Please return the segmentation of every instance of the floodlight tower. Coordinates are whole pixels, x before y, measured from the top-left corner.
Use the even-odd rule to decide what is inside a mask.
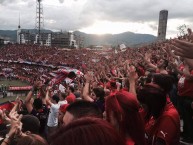
[[[36,28],[38,31],[37,39],[37,43],[40,44],[41,36],[41,30],[43,26],[43,7],[42,0],[37,0],[36,5]]]

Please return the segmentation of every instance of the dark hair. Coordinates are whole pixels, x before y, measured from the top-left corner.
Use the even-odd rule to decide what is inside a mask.
[[[168,65],[168,60],[164,59],[163,58],[164,62],[164,67],[165,69]]]
[[[74,88],[75,87],[69,86],[69,90],[73,93],[75,91]]]
[[[70,73],[69,71],[68,78],[72,79],[76,77],[76,76],[75,72],[71,71]]]
[[[98,106],[92,102],[85,101],[83,100],[79,100],[81,101],[77,101],[71,104],[67,107],[66,111],[70,112],[74,117],[75,118],[79,118],[87,116],[91,116],[95,117],[102,118],[102,113]]]
[[[58,103],[60,99],[59,98],[57,95],[53,95],[52,98],[52,99]]]
[[[125,140],[117,133],[115,129],[104,120],[98,118],[86,117],[87,118],[82,118],[72,122],[68,125],[61,128],[52,136],[52,140],[51,145],[125,145]]]
[[[117,89],[116,81],[110,81],[110,85],[111,89]]]
[[[37,99],[34,99],[33,105],[36,110],[41,109],[43,105],[43,103],[41,99],[39,98],[35,98]]]
[[[157,84],[163,89],[164,89],[165,92],[168,93],[171,91],[173,83],[173,79],[174,80],[172,76],[165,74],[154,74],[153,77],[153,82]]]
[[[17,145],[48,145],[48,144],[45,140],[45,138],[44,140],[41,136],[34,134],[29,134],[29,135],[22,137],[18,140]]]
[[[163,110],[166,104],[166,93],[163,89],[158,86],[160,85],[152,84],[146,84],[143,88],[138,91],[137,96],[139,101],[143,104],[147,105],[148,109],[147,110],[147,114],[145,118],[146,120],[150,119],[151,116],[155,116],[153,117],[158,118],[161,113]]]
[[[118,126],[120,134],[126,138],[128,134],[130,136],[135,143],[135,144],[139,145],[143,145],[145,144],[145,140],[144,135],[145,134],[144,123],[140,114],[139,111],[140,106],[138,102],[136,97],[133,94],[126,91],[119,91],[121,92],[117,92],[115,95],[109,96],[107,97],[105,103],[107,120],[110,122],[111,122],[111,115],[109,114],[113,113],[113,117],[115,118],[118,123]]]
[[[30,115],[24,115],[21,120],[22,124],[22,132],[30,131],[31,133],[35,134],[39,134],[40,124],[40,122],[38,118],[34,116]]]
[[[93,92],[95,93],[96,97],[102,100],[103,100],[105,96],[105,92],[103,88],[98,88],[100,87],[96,88],[93,88]]]

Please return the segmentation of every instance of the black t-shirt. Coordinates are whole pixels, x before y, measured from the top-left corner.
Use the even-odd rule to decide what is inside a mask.
[[[31,114],[35,116],[39,119],[40,123],[40,131],[39,129],[40,134],[43,134],[45,129],[45,127],[47,123],[48,114],[49,110],[45,104],[44,103],[42,109],[38,110],[38,111],[34,109],[32,110]]]

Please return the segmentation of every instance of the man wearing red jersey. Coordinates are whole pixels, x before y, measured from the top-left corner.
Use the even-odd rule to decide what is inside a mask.
[[[183,73],[180,79],[179,78],[178,87],[178,91],[179,99],[180,109],[182,117],[184,123],[183,128],[183,139],[184,141],[193,143],[193,117],[192,119],[193,113],[193,78],[193,70],[192,70],[185,64],[184,66]]]

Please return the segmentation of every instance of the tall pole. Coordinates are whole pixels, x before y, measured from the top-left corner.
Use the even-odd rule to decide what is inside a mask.
[[[41,38],[41,30],[43,26],[43,6],[41,2],[43,1],[41,0],[37,0],[36,5],[36,27],[37,33],[36,33],[38,37],[37,38],[37,43],[40,44]]]
[[[39,24],[38,37],[39,35],[38,40],[38,45],[40,42],[40,31],[41,25],[40,22],[41,24],[40,17],[40,10],[41,12],[40,5],[40,1],[42,0],[38,0],[39,4]]]

